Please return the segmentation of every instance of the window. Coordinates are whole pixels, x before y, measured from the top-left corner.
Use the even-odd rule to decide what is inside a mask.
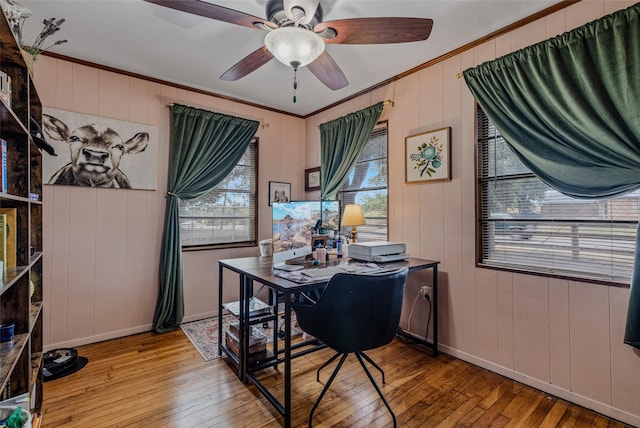
[[[181,243],[183,247],[204,246],[239,244],[255,245],[256,239],[256,204],[257,156],[257,140],[253,139],[243,156],[235,167],[226,178],[207,194],[197,199],[188,201],[180,201],[180,223]]]
[[[342,211],[347,204],[357,203],[361,205],[365,218],[366,224],[357,227],[358,235],[358,241],[388,240],[387,198],[388,200],[387,162],[387,122],[382,122],[375,127],[370,136],[365,148],[338,195]],[[344,228],[343,232],[348,234],[352,228]]]
[[[636,230],[640,205],[640,190],[621,196],[604,199],[578,199],[566,196],[552,189],[536,177],[517,157],[481,109],[477,107],[478,163],[477,167],[479,210],[479,265],[527,271],[557,276],[611,282],[628,282],[631,276],[633,265]]]

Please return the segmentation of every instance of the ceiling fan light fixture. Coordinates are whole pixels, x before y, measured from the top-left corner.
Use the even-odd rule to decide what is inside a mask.
[[[309,30],[296,27],[280,27],[269,32],[265,38],[265,45],[274,57],[286,65],[296,68],[308,65],[320,56],[324,52],[325,46],[324,40],[320,36]]]

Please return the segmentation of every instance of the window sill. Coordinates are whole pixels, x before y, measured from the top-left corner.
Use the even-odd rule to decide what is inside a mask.
[[[249,241],[251,242],[231,243],[216,244],[194,245],[186,245],[181,247],[182,252],[203,251],[226,249],[235,248],[258,247],[257,242],[253,241]]]

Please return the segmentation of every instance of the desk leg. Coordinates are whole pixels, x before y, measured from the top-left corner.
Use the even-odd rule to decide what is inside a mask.
[[[272,344],[273,352],[274,356],[278,356],[278,352],[279,346],[278,347],[279,337],[279,308],[278,291],[269,287],[269,294],[270,304],[274,309],[274,313],[276,314],[275,319],[273,322],[273,339]],[[277,363],[274,367],[274,369],[278,369]]]
[[[223,273],[224,267],[221,265],[219,265],[219,278],[218,282],[219,286],[218,299],[219,302],[218,307],[218,357],[222,356],[222,338],[223,330],[222,326],[223,320],[223,301],[222,303],[223,295]]]
[[[433,329],[433,343],[428,343],[428,329],[425,333],[425,337],[423,338],[399,327],[397,333],[398,334],[412,341],[432,347],[432,355],[437,358],[438,354],[438,271],[437,264],[435,264],[431,267],[432,271],[432,281],[431,312],[428,316],[433,317],[432,329]],[[426,321],[428,327],[430,319]]]
[[[250,332],[250,322],[249,324],[250,313],[249,309],[252,292],[253,282],[250,278],[248,278],[242,273],[240,277],[241,284],[240,289],[240,300],[239,329],[241,333],[239,350],[240,370],[240,379],[247,384],[248,380],[246,377],[248,366],[249,340]]]
[[[433,356],[436,357],[438,356],[438,269],[437,265],[433,267],[433,291],[432,295],[433,301],[432,303],[433,309]]]
[[[284,322],[285,324],[284,351],[284,428],[291,428],[291,293],[286,292],[284,295]]]

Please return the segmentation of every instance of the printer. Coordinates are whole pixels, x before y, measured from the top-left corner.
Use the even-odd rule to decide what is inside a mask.
[[[372,242],[356,243],[348,245],[348,256],[353,259],[371,262],[387,262],[401,260],[408,258],[409,256],[406,252],[406,245],[403,243],[396,243],[385,241],[374,241]]]

